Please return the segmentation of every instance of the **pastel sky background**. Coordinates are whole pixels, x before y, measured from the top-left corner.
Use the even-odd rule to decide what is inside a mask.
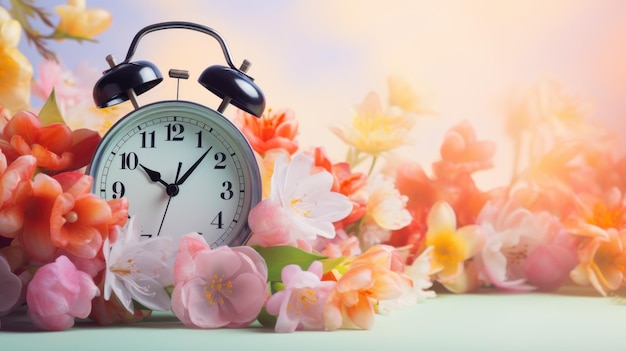
[[[109,53],[122,60],[134,35],[146,25],[169,20],[193,21],[214,28],[224,36],[237,63],[248,58],[252,63],[250,73],[265,93],[269,107],[290,107],[300,121],[300,138],[302,149],[323,144],[337,161],[345,156],[346,147],[327,129],[330,124],[350,124],[352,106],[360,102],[369,91],[378,91],[385,100],[389,75],[401,75],[419,92],[436,114],[419,120],[413,131],[415,143],[401,150],[401,154],[419,161],[428,169],[428,163],[437,158],[444,131],[464,119],[472,121],[480,138],[498,141],[497,164],[509,166],[510,148],[503,135],[502,99],[514,86],[533,84],[546,77],[560,82],[567,92],[580,96],[590,104],[589,117],[615,130],[625,130],[626,123],[626,0],[386,0],[382,1],[320,0],[209,1],[205,0],[87,0],[88,6],[106,8],[113,16],[112,28],[98,37],[99,44],[54,43],[51,47],[69,69],[85,61],[101,70],[108,68],[103,58]],[[170,68],[189,69],[192,79],[181,84],[181,98],[201,102],[215,108],[219,104],[195,81],[204,67],[224,63],[219,46],[211,37],[190,31],[170,30],[150,34],[143,39],[134,58],[153,61],[166,76]],[[142,103],[175,97],[175,80],[168,81],[139,98]],[[23,42],[21,48],[35,65],[40,61],[33,49]],[[481,177],[492,185],[507,180],[487,171]]]

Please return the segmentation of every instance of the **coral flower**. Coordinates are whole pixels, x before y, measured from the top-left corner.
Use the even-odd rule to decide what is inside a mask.
[[[33,69],[31,64],[27,58],[18,50],[17,46],[20,40],[22,28],[17,20],[13,19],[4,7],[0,7],[0,105],[11,113],[28,108],[30,96],[30,85],[33,73]]]
[[[33,156],[27,155],[18,158],[8,166],[5,155],[0,151],[0,236],[4,236],[9,238],[13,238],[23,226],[24,218],[24,210],[25,201],[32,189],[30,181],[33,175],[36,165],[36,160]]]
[[[496,150],[495,143],[488,141],[479,141],[471,124],[467,121],[464,121],[447,131],[445,138],[440,150],[442,160],[434,163],[432,168],[439,178],[454,178],[459,174],[469,174],[492,167],[492,159]]]
[[[54,9],[60,17],[60,21],[56,29],[56,33],[58,33],[82,39],[91,39],[105,30],[109,27],[112,21],[112,17],[109,12],[103,9],[93,8],[86,8],[86,0],[68,0],[67,4],[56,6]]]
[[[87,165],[100,140],[100,136],[97,132],[85,129],[80,129],[73,131],[66,125],[59,123],[44,126],[36,115],[27,111],[20,111],[13,116],[5,126],[0,141],[0,148],[5,154],[10,163],[20,155],[31,154],[37,159],[37,166],[54,174],[62,171],[79,169]]]
[[[428,227],[426,235],[426,246],[433,246],[432,257],[432,269],[436,274],[436,279],[449,289],[457,293],[465,292],[469,287],[456,285],[457,280],[462,280],[466,278],[464,275],[465,261],[475,256],[482,248],[484,241],[484,236],[477,226],[470,225],[457,229],[456,224],[456,219],[454,211],[448,203],[441,201],[433,205],[427,220]]]
[[[355,114],[352,121],[352,126],[348,128],[331,127],[331,131],[349,145],[353,146],[358,152],[362,152],[376,156],[384,152],[390,151],[406,144],[410,142],[409,133],[415,122],[415,115],[404,111],[392,109],[387,112],[383,111],[379,95],[372,92],[366,96],[363,102],[355,108]]]
[[[86,318],[91,310],[91,300],[100,294],[90,275],[78,270],[66,256],[59,256],[55,261],[42,267],[36,272],[27,289],[27,295],[28,315],[35,325],[41,328],[49,330],[64,330],[74,326],[74,317]]]
[[[401,297],[413,286],[410,278],[394,269],[395,258],[392,250],[388,247],[378,245],[371,248],[356,258],[345,273],[340,277],[329,297],[324,310],[325,330],[335,330],[339,328],[352,328],[369,329],[373,326],[375,313],[374,302],[384,300],[391,300]]]
[[[93,179],[86,175],[76,172],[63,172],[53,178],[60,183],[63,193],[56,198],[50,213],[50,233],[53,244],[79,257],[92,258],[100,251],[104,239],[108,234],[107,226],[112,216],[112,212],[107,202],[103,199],[90,192]]]
[[[212,250],[205,240],[195,232],[182,237],[179,242],[179,250],[176,258],[174,275],[175,285],[171,300],[173,313],[187,326],[199,328],[244,327],[248,325],[256,319],[267,299],[267,267],[262,257],[252,247],[235,247],[221,246]]]
[[[259,118],[239,110],[236,119],[237,123],[255,151],[263,157],[269,151],[275,149],[284,149],[291,155],[297,151],[298,145],[296,138],[298,131],[298,124],[293,110],[287,109],[274,110],[269,109]]]
[[[276,332],[292,332],[297,329],[312,330],[320,330],[324,329],[323,309],[330,292],[335,286],[335,282],[331,281],[320,281],[322,274],[322,264],[318,261],[314,261],[310,266],[307,271],[303,271],[298,265],[288,265],[283,268],[281,274],[282,283],[286,286],[283,290],[277,292],[269,298],[266,304],[266,309],[269,314],[278,316],[275,328]]]

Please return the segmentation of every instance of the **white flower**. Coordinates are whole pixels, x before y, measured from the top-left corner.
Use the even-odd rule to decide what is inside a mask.
[[[406,226],[411,222],[412,218],[410,214],[406,209],[406,204],[409,198],[401,194],[396,188],[393,180],[386,178],[381,174],[375,174],[370,177],[366,189],[369,195],[367,205],[367,215],[372,217],[379,226],[385,229],[392,230],[397,230]]]
[[[152,310],[159,310],[163,311],[170,310],[170,298],[164,287],[173,284],[173,268],[172,261],[175,255],[175,247],[169,237],[157,237],[139,241],[139,230],[134,226],[134,217],[129,220],[126,230],[121,231],[116,241],[112,245],[107,237],[103,245],[103,252],[106,264],[106,272],[104,288],[104,300],[109,300],[112,292],[116,295],[120,302],[128,311],[133,312],[133,300]]]
[[[310,248],[310,243],[318,237],[333,238],[336,234],[333,223],[344,218],[351,212],[353,207],[352,203],[345,195],[331,191],[333,180],[332,174],[326,171],[313,172],[314,159],[310,156],[301,153],[294,156],[290,164],[284,155],[279,156],[275,163],[273,175],[271,181],[271,192],[269,198],[263,201],[253,208],[249,216],[249,224],[254,234],[250,242],[265,246],[286,245],[296,245]]]

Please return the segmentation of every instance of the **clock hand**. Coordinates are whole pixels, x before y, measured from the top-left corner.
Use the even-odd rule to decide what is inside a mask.
[[[142,167],[149,177],[151,181],[160,183],[166,187],[169,185],[169,184],[162,180],[160,172],[155,171],[148,168],[141,164],[138,166]]]
[[[176,181],[172,184],[168,184],[167,187],[168,200],[166,206],[157,234],[157,236],[159,236],[170,204],[172,197],[176,195],[178,192],[178,187],[176,184],[177,181],[181,170],[182,163],[180,162],[179,161],[175,180]]]
[[[186,180],[193,172],[199,165],[201,162],[212,148],[211,146],[191,167],[187,170],[179,180],[175,182],[176,185],[180,185],[184,183]]]

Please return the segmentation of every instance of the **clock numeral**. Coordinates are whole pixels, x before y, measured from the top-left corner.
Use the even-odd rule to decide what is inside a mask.
[[[223,222],[222,215],[222,211],[220,211],[212,221],[211,224],[217,226],[218,229],[223,229]]]
[[[197,136],[197,148],[201,148],[202,146],[202,130],[195,133]]]
[[[125,194],[125,187],[123,183],[119,181],[117,181],[112,184],[112,188],[111,189],[113,193],[112,196],[113,199],[117,199],[123,197]]]
[[[138,157],[135,152],[130,152],[128,153],[124,153],[120,154],[121,160],[121,169],[128,169],[133,170],[137,167],[139,163]]]
[[[215,161],[217,161],[217,163],[214,167],[214,169],[225,169],[226,167],[226,155],[222,152],[217,152],[214,157]]]
[[[182,124],[178,123],[173,123],[175,124],[168,124],[165,126],[167,130],[167,134],[166,141],[182,141],[184,140],[184,136],[182,135],[184,131],[184,127]]]
[[[155,146],[155,131],[150,132],[148,133],[144,131],[144,132],[139,133],[141,134],[141,148],[154,148]]]
[[[232,189],[232,183],[229,181],[224,181],[222,184],[222,185],[225,189],[220,195],[221,199],[225,200],[229,200],[233,197],[234,193]]]

